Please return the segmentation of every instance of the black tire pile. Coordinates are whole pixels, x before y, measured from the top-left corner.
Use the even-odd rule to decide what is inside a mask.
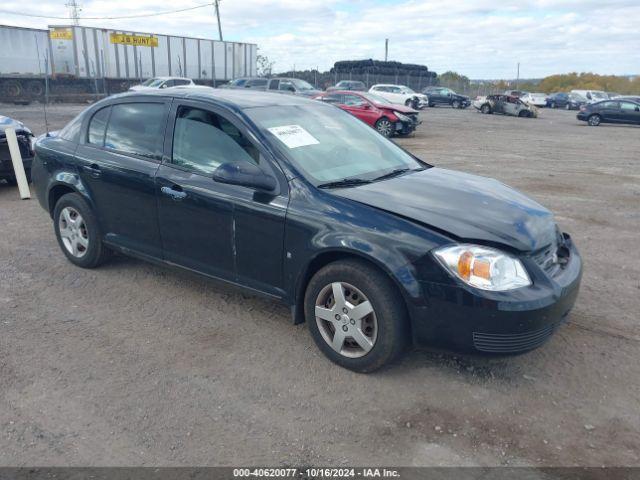
[[[370,74],[374,73],[378,75],[408,75],[413,77],[436,78],[437,74],[428,70],[427,66],[414,64],[404,64],[400,62],[392,61],[380,61],[370,59],[366,60],[344,61],[337,61],[329,73],[340,73],[349,72],[354,75],[365,74]]]

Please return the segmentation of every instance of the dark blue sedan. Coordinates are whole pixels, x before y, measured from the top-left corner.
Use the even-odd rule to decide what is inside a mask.
[[[73,264],[86,268],[98,267],[113,251],[196,272],[280,300],[291,308],[293,323],[306,322],[318,347],[335,363],[356,371],[370,372],[400,355],[412,341],[499,353],[523,352],[541,345],[565,319],[577,297],[582,270],[581,259],[569,235],[559,230],[551,212],[532,200],[495,180],[434,167],[418,159],[347,113],[329,104],[265,92],[183,90],[113,96],[93,105],[56,134],[38,139],[32,175],[39,201],[52,218],[60,249]]]

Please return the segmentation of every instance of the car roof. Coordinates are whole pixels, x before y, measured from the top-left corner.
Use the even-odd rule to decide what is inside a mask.
[[[127,92],[109,97],[107,98],[117,100],[130,97],[167,97],[206,101],[216,103],[227,107],[234,110],[239,110],[250,108],[272,106],[292,106],[301,105],[318,104],[319,102],[299,96],[253,90],[249,91],[230,89],[213,89],[176,88],[174,89],[162,89],[150,91],[138,92]]]

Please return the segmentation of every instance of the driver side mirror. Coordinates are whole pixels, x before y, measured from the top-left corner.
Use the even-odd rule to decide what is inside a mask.
[[[636,106],[634,110],[637,112],[640,112],[640,107]]]
[[[164,89],[167,88],[167,84],[165,83],[166,84],[162,84],[160,87],[160,89]]]
[[[366,109],[364,110],[368,110],[371,109],[371,105],[367,103],[363,103],[365,104],[361,104],[361,108]]]
[[[275,178],[261,169],[255,164],[245,161],[231,162],[224,163],[217,167],[213,174],[213,179],[218,182],[234,185],[238,185],[270,192],[276,188],[277,182]]]

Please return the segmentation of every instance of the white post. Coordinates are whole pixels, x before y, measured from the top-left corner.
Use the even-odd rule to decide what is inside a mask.
[[[31,199],[30,191],[26,177],[17,139],[15,129],[10,127],[5,130],[6,137],[9,148],[14,170],[14,172],[17,182],[21,199]]]

